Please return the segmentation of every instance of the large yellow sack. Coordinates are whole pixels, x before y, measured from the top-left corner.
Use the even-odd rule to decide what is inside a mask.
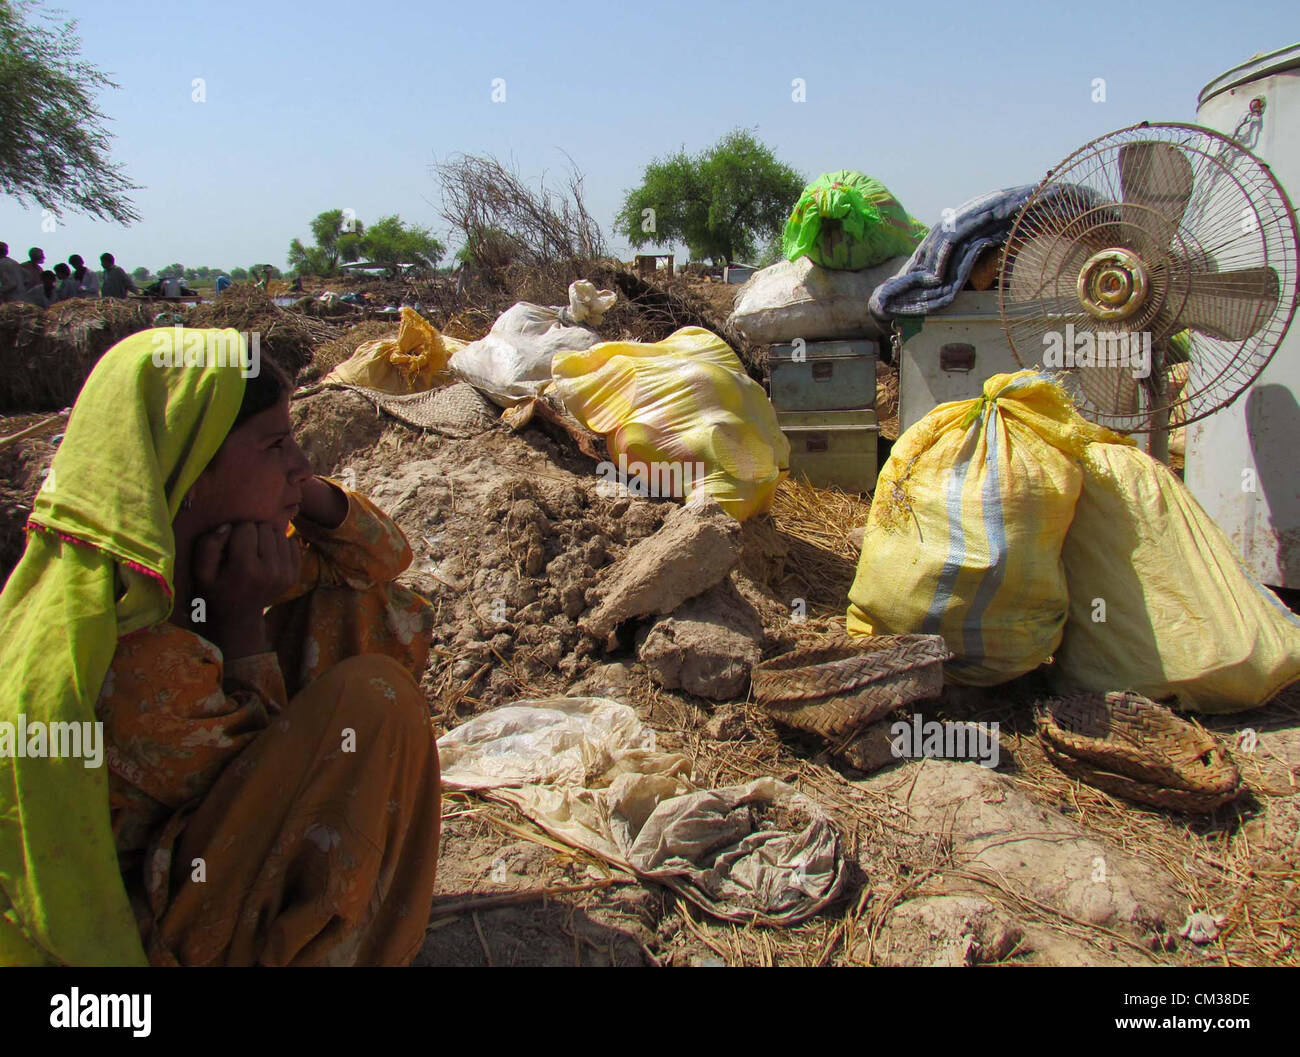
[[[1122,438],[1079,417],[1064,390],[1042,374],[1024,371],[990,377],[979,399],[942,404],[900,436],[880,473],[850,597],[846,626],[853,635],[924,633],[942,635],[955,658],[944,667],[949,680],[972,685],[995,685],[1031,671],[1050,657],[1059,644],[1067,610],[1067,591],[1060,551],[1081,489],[1080,455],[1093,440],[1124,442]]]
[[[1210,712],[1232,712],[1257,707],[1300,677],[1300,620],[1248,573],[1230,542],[1172,471],[1139,450],[1108,444],[1090,445],[1085,460],[1083,490],[1062,552],[1070,591],[1069,615],[1057,661],[1058,682],[1064,690],[1133,690],[1154,699],[1174,698],[1181,708]]]
[[[326,385],[353,385],[398,395],[420,392],[455,381],[446,371],[451,354],[464,347],[465,343],[442,335],[413,309],[402,307],[398,337],[372,340],[359,346],[350,358],[337,366],[321,381]]]
[[[613,480],[620,469],[651,486],[647,494],[684,497],[701,487],[739,521],[771,508],[778,483],[788,473],[790,445],[778,427],[774,409],[762,387],[748,376],[737,356],[719,337],[701,328],[686,326],[658,343],[603,342],[584,350],[557,352],[551,364],[555,390],[571,413],[588,428],[604,435],[612,463],[597,469],[602,476]]]

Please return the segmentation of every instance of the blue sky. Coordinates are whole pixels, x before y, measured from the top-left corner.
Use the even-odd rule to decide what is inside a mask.
[[[1090,138],[1141,120],[1195,121],[1196,95],[1208,80],[1254,55],[1300,40],[1294,2],[1161,2],[1108,6],[950,2],[876,4],[708,3],[543,5],[512,2],[429,4],[172,2],[167,5],[64,2],[67,15],[78,20],[84,57],[120,83],[101,97],[116,160],[142,189],[133,198],[143,219],[127,229],[67,213],[54,232],[41,230],[42,213],[0,196],[0,235],[16,258],[40,244],[51,261],[111,250],[125,266],[283,264],[287,245],[323,209],[350,207],[364,222],[392,212],[446,235],[430,164],[455,152],[496,154],[531,180],[564,174],[569,158],[585,176],[588,204],[618,253],[631,252],[611,227],[625,191],[636,185],[647,162],[683,146],[694,153],[737,126],[748,128],[808,179],[830,169],[857,168],[885,182],[916,217],[933,224],[944,209],[993,188],[1031,182]],[[1105,102],[1092,101],[1094,78],[1105,78]],[[793,79],[805,81],[806,102],[792,101]],[[495,78],[505,81],[505,102],[491,101]],[[206,102],[194,102],[194,78],[203,78]]]

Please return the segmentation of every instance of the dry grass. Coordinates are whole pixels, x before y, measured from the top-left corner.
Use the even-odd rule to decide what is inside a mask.
[[[772,511],[773,523],[786,539],[789,547],[786,564],[789,576],[797,580],[807,602],[809,616],[843,615],[849,589],[854,578],[859,551],[849,535],[853,529],[865,526],[870,510],[870,498],[857,494],[813,487],[801,479],[788,479],[779,485]],[[785,591],[792,585],[782,584]]]
[[[1053,766],[1039,748],[1032,720],[1033,704],[1048,693],[1044,678],[1036,674],[984,692],[963,687],[960,695],[947,696],[943,717],[999,723],[1003,752],[1017,764],[1008,776],[1038,803],[1044,804],[1172,878],[1185,905],[1226,919],[1217,942],[1199,949],[1179,941],[1182,961],[1234,965],[1300,964],[1300,848],[1293,843],[1289,849],[1264,839],[1263,812],[1285,808],[1275,797],[1295,794],[1297,775],[1283,762],[1264,754],[1233,753],[1250,793],[1206,816],[1184,815],[1129,802],[1072,779]],[[1271,705],[1266,712],[1217,717],[1196,717],[1232,747],[1234,733],[1249,726],[1261,731],[1300,723],[1300,702],[1292,695]],[[1012,907],[1023,916],[1026,908]]]
[[[312,361],[314,349],[338,336],[341,328],[328,322],[277,306],[269,296],[251,285],[239,284],[229,288],[213,303],[195,306],[186,316],[185,326],[200,328],[231,328],[243,332],[258,334],[261,354],[270,358],[293,378]]]
[[[84,381],[105,351],[124,338],[152,326],[155,310],[149,305],[133,301],[74,299],[44,310],[25,304],[0,305],[0,413],[55,410],[72,405]]]
[[[899,413],[899,382],[897,368],[880,362],[877,367],[876,414],[881,436],[890,441],[897,440],[900,432]]]

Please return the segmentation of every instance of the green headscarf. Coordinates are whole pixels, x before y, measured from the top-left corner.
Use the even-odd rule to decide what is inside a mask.
[[[172,521],[184,496],[219,449],[234,422],[243,397],[245,382],[238,364],[197,366],[156,366],[157,352],[203,335],[204,349],[246,350],[237,332],[174,329],[141,331],[114,346],[100,359],[78,398],[50,474],[35,500],[26,549],[0,596],[0,723],[37,722],[95,722],[95,704],[121,635],[161,622],[171,613],[175,550]],[[79,758],[0,757],[0,964],[144,965],[146,958],[120,873],[109,817],[107,772]]]

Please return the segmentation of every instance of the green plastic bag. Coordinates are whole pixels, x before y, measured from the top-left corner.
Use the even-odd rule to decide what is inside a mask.
[[[791,262],[804,254],[821,267],[845,270],[857,270],[872,267],[892,258],[910,255],[929,230],[927,226],[912,218],[884,185],[860,172],[843,170],[824,174],[805,189],[785,227],[783,235],[783,252]]]

